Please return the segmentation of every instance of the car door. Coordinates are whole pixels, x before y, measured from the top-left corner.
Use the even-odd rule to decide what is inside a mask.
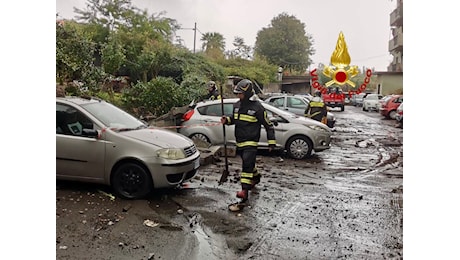
[[[212,104],[204,106],[199,109],[200,115],[200,121],[197,123],[207,127],[208,129],[207,134],[211,140],[215,140],[216,144],[220,144],[224,143],[224,131],[220,123],[220,119],[222,116],[222,106],[219,102],[218,104]],[[236,143],[234,135],[234,125],[225,125],[225,137],[228,143]],[[230,116],[233,112],[233,103],[224,103],[224,115]]]
[[[307,104],[304,100],[303,98],[295,97],[288,96],[286,102],[286,110],[290,112],[300,116],[304,116],[305,114],[305,110],[307,106]]]
[[[281,137],[284,135],[285,131],[284,123],[285,121],[282,117],[268,108],[265,108],[267,113],[267,117],[272,120],[273,119],[275,119],[277,123],[274,123],[275,134],[275,138],[277,143],[277,147],[281,146],[280,142],[283,138]],[[259,142],[259,146],[264,147],[268,147],[268,143],[267,134],[264,126],[262,126],[261,129],[261,134]]]
[[[90,137],[82,135],[82,129],[86,128],[90,126],[96,129],[96,125],[81,111],[70,105],[57,102],[56,105],[56,176],[62,179],[77,180],[91,180],[103,179],[104,175],[105,141],[94,137]]]

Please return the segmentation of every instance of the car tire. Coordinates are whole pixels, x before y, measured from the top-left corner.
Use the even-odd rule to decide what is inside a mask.
[[[388,117],[390,119],[395,119],[396,115],[396,111],[394,110],[393,110],[389,112]]]
[[[310,139],[304,136],[297,135],[292,137],[287,141],[286,145],[286,149],[288,156],[294,159],[298,159],[299,160],[307,158],[311,156],[313,145]]]
[[[345,105],[341,105],[341,111],[343,112],[345,109]]]
[[[204,134],[200,133],[196,133],[189,136],[189,138],[197,144],[197,142],[202,143],[204,143],[208,145],[209,147],[211,144],[210,139]]]
[[[365,111],[367,111],[365,106],[363,106],[362,110]]]
[[[142,165],[138,163],[132,162],[127,162],[118,166],[113,173],[111,180],[111,185],[115,192],[120,196],[126,199],[139,199],[144,197],[152,191],[153,185],[152,179],[150,174],[146,168]]]

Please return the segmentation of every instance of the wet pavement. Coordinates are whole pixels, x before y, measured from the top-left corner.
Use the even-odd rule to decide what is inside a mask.
[[[403,129],[395,127],[396,121],[385,119],[376,112],[364,112],[361,108],[347,106],[343,112],[332,111],[338,120],[333,133],[331,149],[315,154],[309,159],[301,161],[290,159],[281,154],[259,153],[257,165],[263,177],[257,188],[250,192],[250,206],[239,213],[228,212],[227,205],[238,200],[234,195],[239,189],[238,175],[242,164],[238,157],[228,157],[230,177],[228,182],[218,186],[218,181],[225,166],[223,158],[214,164],[203,166],[194,180],[179,190],[158,191],[150,199],[133,201],[118,199],[112,200],[101,191],[111,193],[109,188],[92,185],[58,182],[56,194],[56,259],[389,259],[403,259]],[[145,225],[145,220],[150,220],[151,225]]]

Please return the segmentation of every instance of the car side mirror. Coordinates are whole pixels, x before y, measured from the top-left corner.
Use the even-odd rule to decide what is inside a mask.
[[[93,129],[83,128],[82,131],[82,136],[91,137],[95,137],[96,139],[99,135],[99,132],[97,130]]]
[[[273,124],[274,126],[278,126],[278,119],[275,117],[270,117],[269,119]]]

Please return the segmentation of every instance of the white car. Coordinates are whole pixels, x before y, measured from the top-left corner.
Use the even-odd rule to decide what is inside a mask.
[[[268,98],[263,101],[268,103],[280,109],[288,111],[300,116],[305,116],[305,111],[309,106],[312,96],[310,95],[289,95],[283,94],[285,95],[275,95]],[[334,128],[336,121],[335,116],[332,112],[327,112],[327,124],[330,128]]]
[[[371,111],[369,110],[379,111],[380,105],[380,104],[379,100],[382,99],[383,96],[380,94],[369,93],[371,94],[367,94],[363,99],[363,111]]]
[[[110,185],[117,194],[124,198],[135,199],[144,197],[156,188],[171,188],[176,187],[194,177],[198,171],[200,164],[200,153],[192,140],[177,133],[171,131],[159,129],[149,129],[146,124],[119,108],[107,102],[92,98],[66,97],[56,97],[56,179],[89,182]]]
[[[268,116],[275,126],[276,148],[285,151],[291,158],[298,159],[304,159],[310,157],[313,151],[319,152],[330,149],[332,132],[329,127],[320,122],[279,109],[265,102],[259,101],[263,105],[267,112]],[[180,133],[192,139],[197,139],[213,145],[220,145],[224,144],[223,126],[220,122],[222,115],[222,107],[221,100],[215,100],[213,101],[206,101],[197,103],[195,107],[184,114],[179,133]],[[223,99],[223,108],[225,116],[233,114],[233,106],[238,100],[236,97],[229,99]],[[234,133],[234,125],[225,125],[226,142],[231,145],[236,145]],[[265,128],[262,125],[259,145],[259,149],[268,149],[268,144]]]

